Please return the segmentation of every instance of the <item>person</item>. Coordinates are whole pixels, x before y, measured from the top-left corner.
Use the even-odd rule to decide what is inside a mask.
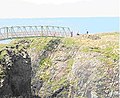
[[[89,34],[88,29],[86,33],[88,34],[88,32]]]
[[[76,34],[79,35],[79,33]]]
[[[71,32],[71,37],[73,37],[73,32]]]

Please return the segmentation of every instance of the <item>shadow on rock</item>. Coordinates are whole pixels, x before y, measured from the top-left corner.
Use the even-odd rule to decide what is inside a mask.
[[[23,49],[19,50],[15,48],[7,47],[6,46],[6,50],[5,48],[1,53],[2,55],[2,52],[6,53],[2,59],[0,59],[0,67],[2,67],[3,71],[1,76],[4,76],[0,78],[0,98],[4,98],[3,96],[9,96],[11,97],[10,98],[14,97],[23,96],[27,96],[25,97],[29,98],[30,95],[31,97],[31,69],[32,71],[31,66],[31,59],[28,54],[26,50]],[[5,98],[9,98],[9,97],[5,97]]]

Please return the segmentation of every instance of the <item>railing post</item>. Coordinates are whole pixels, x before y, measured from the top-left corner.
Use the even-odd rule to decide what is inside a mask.
[[[5,37],[9,38],[8,29],[8,27],[6,27],[6,32],[7,36]]]
[[[73,37],[73,32],[69,32],[71,33],[71,37]]]
[[[41,26],[41,34],[43,37],[43,26]]]

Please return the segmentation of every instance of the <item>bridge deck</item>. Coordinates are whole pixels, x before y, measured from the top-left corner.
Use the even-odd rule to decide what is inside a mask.
[[[70,28],[66,27],[51,26],[13,26],[11,27],[4,27],[0,28],[0,40],[16,38],[27,37],[39,37],[46,36],[47,38],[47,36],[51,37],[49,36],[54,37],[64,37],[71,36],[71,33]]]

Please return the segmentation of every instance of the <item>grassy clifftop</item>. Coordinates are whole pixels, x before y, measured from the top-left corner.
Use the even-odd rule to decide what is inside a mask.
[[[53,37],[46,38],[48,37],[40,38],[31,38],[15,40],[6,46],[13,46],[17,43],[21,44],[20,48],[21,47],[27,47],[26,49],[31,58],[32,66],[32,92],[36,95],[38,95],[43,98],[55,98],[53,97],[62,98],[114,98],[118,98],[118,72],[119,50],[119,33],[105,33],[101,34],[81,35],[75,37],[63,38],[51,38]],[[7,45],[0,45],[0,48],[2,49]],[[1,58],[5,57],[1,53],[0,58]],[[29,42],[27,45],[25,41]]]

